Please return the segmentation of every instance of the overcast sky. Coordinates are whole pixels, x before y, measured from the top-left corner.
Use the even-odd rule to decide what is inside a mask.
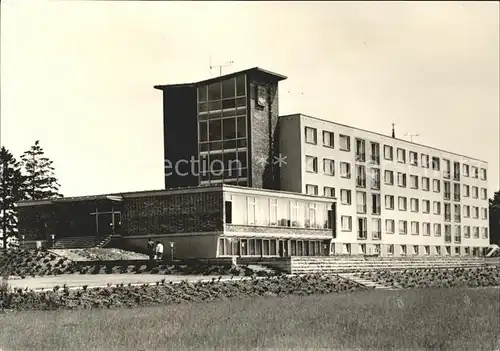
[[[152,86],[202,80],[218,74],[209,70],[209,58],[215,64],[235,61],[224,73],[257,66],[288,76],[280,85],[280,114],[302,113],[390,135],[391,123],[396,123],[396,134],[421,133],[416,142],[489,161],[489,195],[499,188],[499,2],[400,2],[347,3],[335,2],[125,2],[3,1],[1,7],[1,143],[18,156],[38,139],[53,162],[65,196],[163,188],[162,95]]]

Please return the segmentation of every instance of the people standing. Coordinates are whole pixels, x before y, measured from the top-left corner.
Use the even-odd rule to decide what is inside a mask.
[[[148,241],[147,245],[148,253],[150,261],[152,261],[154,260],[155,250],[155,243],[151,240],[153,239],[149,238]]]
[[[155,258],[158,260],[162,260],[163,256],[164,247],[162,243],[159,241],[157,241],[156,244],[156,253]]]

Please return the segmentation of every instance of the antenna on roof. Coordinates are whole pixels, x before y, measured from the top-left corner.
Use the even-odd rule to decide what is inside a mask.
[[[413,142],[413,137],[417,137],[421,134],[417,133],[405,133],[404,136],[410,137],[410,142],[414,143]]]
[[[210,60],[209,65],[211,73],[213,71],[211,70],[218,67],[219,69],[219,75],[222,76],[222,69],[223,67],[227,67],[233,64],[234,62],[235,61],[231,61],[224,63],[226,64],[216,65],[212,65],[211,61],[211,57]]]

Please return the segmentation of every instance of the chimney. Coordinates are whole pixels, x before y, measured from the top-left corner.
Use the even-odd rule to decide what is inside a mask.
[[[392,138],[395,138],[395,127],[394,129],[395,124],[393,122],[392,125]]]

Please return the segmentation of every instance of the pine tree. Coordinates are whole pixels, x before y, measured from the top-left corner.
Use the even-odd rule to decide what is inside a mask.
[[[57,179],[54,175],[53,161],[44,156],[44,152],[37,139],[33,146],[21,156],[22,163],[27,181],[27,195],[29,200],[36,200],[60,197],[63,197],[59,192],[60,185]]]
[[[496,191],[492,199],[489,200],[489,212],[490,234],[490,242],[500,245],[500,191]]]
[[[3,247],[7,249],[7,238],[17,234],[17,213],[15,205],[16,201],[26,200],[26,182],[25,184],[26,179],[22,174],[20,164],[8,150],[4,146],[0,150],[0,201],[1,217],[0,219],[1,231],[3,239]]]

